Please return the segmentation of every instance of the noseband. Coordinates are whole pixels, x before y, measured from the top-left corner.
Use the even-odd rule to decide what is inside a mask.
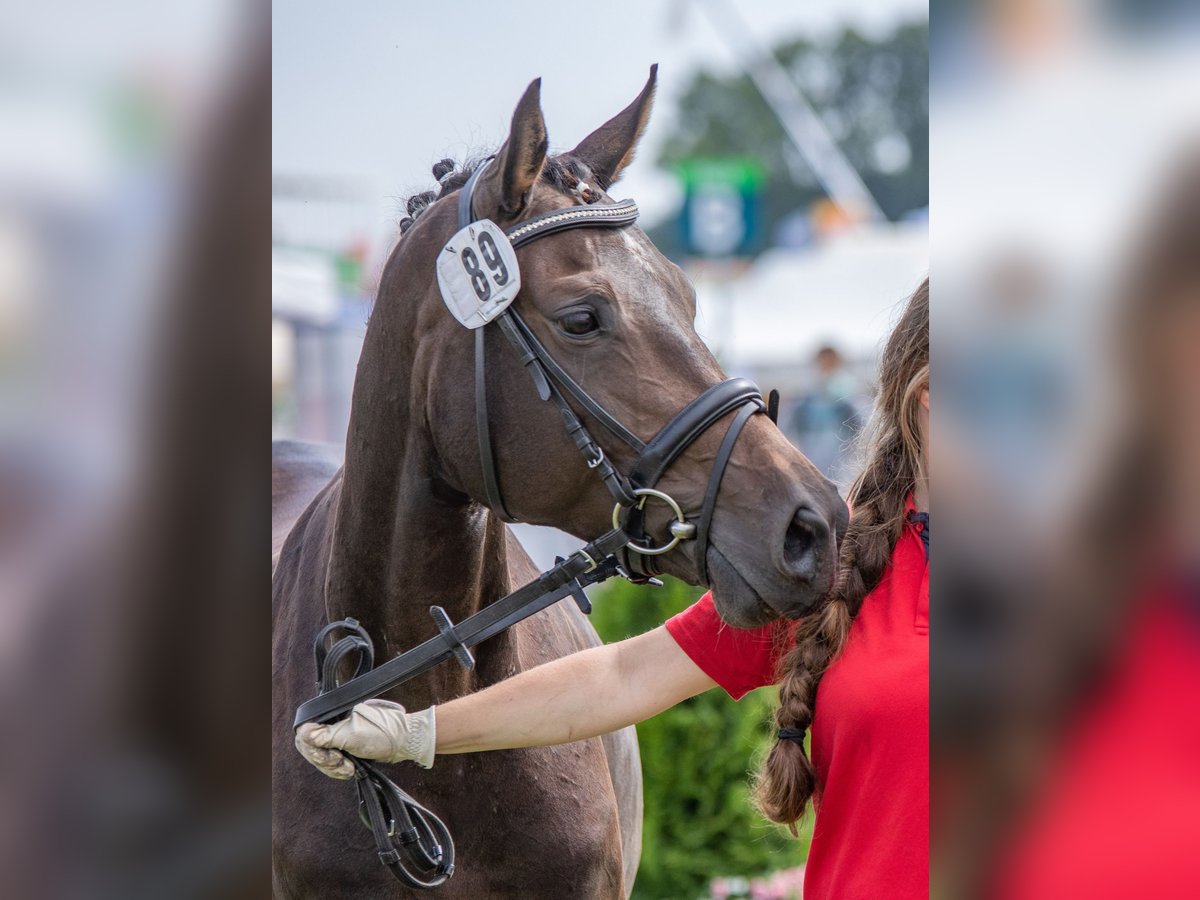
[[[505,336],[532,379],[541,400],[556,404],[568,433],[592,470],[597,472],[614,499],[613,529],[623,529],[629,538],[619,552],[625,572],[643,576],[651,575],[648,558],[665,554],[684,541],[696,541],[694,556],[702,584],[709,581],[706,558],[711,521],[722,478],[740,432],[751,417],[768,409],[756,385],[744,378],[731,378],[710,387],[685,406],[646,443],[640,439],[580,386],[555,360],[511,304],[491,320],[475,328],[475,393],[478,440],[487,505],[506,522],[516,522],[503,503],[491,439],[486,376],[486,332],[493,321]],[[716,456],[698,519],[690,522],[678,502],[656,486],[662,477],[687,448],[720,420],[737,410]],[[622,228],[633,224],[640,214],[636,203],[630,199],[611,204],[596,204],[551,211],[518,223],[504,231],[514,250],[546,236],[576,228]],[[608,433],[638,454],[628,476],[617,471],[564,396],[564,391]],[[656,547],[645,529],[645,506],[651,498],[665,503],[673,515],[666,542]],[[472,205],[476,185],[490,163],[486,162],[474,171],[459,195],[458,224],[460,231],[477,221]]]
[[[452,658],[469,670],[475,665],[470,648],[565,598],[572,596],[585,614],[591,609],[583,588],[619,574],[634,581],[652,581],[646,561],[676,548],[682,541],[696,541],[695,558],[701,581],[708,583],[706,556],[711,522],[722,477],[742,428],[755,413],[766,412],[774,420],[777,406],[774,392],[769,410],[755,384],[737,377],[711,386],[683,408],[645,443],[584,390],[553,358],[511,304],[515,290],[501,307],[485,283],[478,290],[480,305],[453,306],[443,284],[443,296],[457,319],[474,323],[476,422],[487,506],[507,522],[516,521],[503,504],[492,446],[486,386],[486,331],[492,323],[504,334],[531,378],[541,400],[555,403],[569,436],[615,499],[611,529],[535,579],[456,624],[440,606],[429,609],[439,634],[376,667],[372,642],[357,620],[346,618],[323,627],[315,640],[318,694],[298,707],[293,728],[308,722],[332,722],[346,716],[356,704],[380,695]],[[376,763],[353,757],[360,814],[373,835],[379,860],[404,884],[412,888],[437,888],[454,873],[454,845],[449,832],[437,816],[388,779]],[[624,228],[638,219],[637,204],[629,200],[553,211],[522,221],[502,233],[487,221],[490,243],[484,254],[494,264],[504,256],[496,240],[510,242],[509,261],[515,265],[515,249],[557,232],[580,227]],[[731,412],[733,417],[716,454],[698,519],[690,522],[675,498],[656,487],[665,473],[698,438]],[[635,451],[636,459],[627,476],[617,471],[568,401],[568,395],[609,434]],[[651,498],[666,504],[673,515],[667,541],[656,547],[645,529],[645,505]],[[476,222],[471,201],[485,162],[469,178],[459,198],[459,234]],[[339,666],[356,659],[355,674],[343,683],[338,681]]]

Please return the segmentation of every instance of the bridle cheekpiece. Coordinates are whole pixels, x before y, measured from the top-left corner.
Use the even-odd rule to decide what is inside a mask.
[[[505,521],[514,523],[500,492],[488,411],[486,367],[486,330],[494,322],[505,336],[532,379],[540,399],[556,404],[568,433],[585,458],[588,467],[597,472],[614,499],[613,530],[623,530],[627,537],[619,552],[626,575],[648,575],[642,558],[663,555],[685,541],[696,540],[695,558],[701,581],[708,582],[706,557],[710,525],[722,476],[741,430],[752,415],[767,409],[757,386],[743,378],[732,378],[712,386],[689,403],[650,440],[644,442],[610,413],[570,376],[537,338],[511,301],[475,328],[475,391],[477,428],[486,505]],[[669,468],[696,439],[722,418],[737,410],[718,452],[697,523],[689,521],[679,503],[656,485]],[[593,203],[547,212],[516,223],[503,232],[514,251],[530,242],[565,230],[577,228],[621,228],[634,224],[640,212],[632,199],[610,203]],[[567,400],[567,394],[606,431],[638,454],[628,476],[617,471]],[[473,206],[475,188],[490,163],[490,159],[474,170],[461,192],[458,205],[458,232],[447,247],[478,221]],[[645,505],[650,498],[665,503],[674,517],[668,527],[669,539],[655,547],[645,529]],[[452,306],[445,284],[442,297]]]

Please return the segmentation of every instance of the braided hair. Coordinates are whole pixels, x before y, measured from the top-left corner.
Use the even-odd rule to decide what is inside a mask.
[[[864,468],[847,493],[852,515],[841,545],[833,590],[820,609],[799,623],[794,646],[780,659],[779,702],[774,718],[780,738],[759,769],[754,788],[756,804],[769,820],[788,825],[793,834],[817,787],[815,771],[803,744],[803,734],[812,724],[819,680],[847,641],[852,623],[868,593],[880,582],[904,526],[906,499],[925,476],[918,418],[919,396],[929,383],[928,278],[911,297],[886,346],[880,365],[880,386],[874,412],[864,437]]]

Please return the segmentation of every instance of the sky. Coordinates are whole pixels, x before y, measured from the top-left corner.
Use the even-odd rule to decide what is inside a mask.
[[[673,177],[654,168],[655,153],[669,130],[672,106],[698,68],[728,72],[736,67],[734,53],[703,12],[706,0],[615,0],[587,8],[604,12],[604,19],[579,15],[574,3],[555,8],[530,0],[499,2],[365,2],[350,4],[290,0],[273,6],[273,155],[275,175],[335,177],[352,185],[374,223],[375,240],[384,240],[402,215],[401,198],[432,186],[431,164],[444,156],[459,158],[498,146],[506,134],[513,107],[532,78],[543,77],[542,102],[553,151],[568,149],[631,101],[641,89],[652,63],[660,63],[656,113],[643,139],[639,156],[614,190],[616,197],[634,196],[642,207],[644,225],[669,215],[679,197]],[[780,3],[776,0],[740,0],[735,4],[757,39],[770,44],[805,34],[821,34],[848,24],[875,32],[886,32],[898,22],[928,16],[925,0],[847,0]]]

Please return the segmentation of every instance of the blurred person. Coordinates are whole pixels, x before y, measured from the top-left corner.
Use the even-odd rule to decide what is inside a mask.
[[[258,652],[270,612],[260,601],[266,576],[254,530],[262,409],[246,386],[267,383],[248,361],[262,358],[260,341],[268,322],[269,268],[255,241],[268,224],[259,189],[269,175],[269,30],[260,10],[233,21],[221,68],[183,70],[198,96],[195,128],[166,163],[171,202],[147,217],[140,173],[95,208],[95,221],[119,222],[121,235],[86,229],[59,246],[48,242],[45,261],[53,289],[38,297],[46,345],[28,348],[37,377],[22,382],[30,421],[0,442],[0,556],[6,593],[0,714],[11,727],[0,758],[0,865],[7,897],[153,898],[262,897],[268,889],[269,761],[220,741],[212,716],[240,730],[266,729],[252,685],[269,695]],[[123,72],[159,50],[160,20],[138,18],[147,28],[114,64]],[[50,209],[96,201],[68,186]],[[97,102],[120,90],[97,76],[86,94]],[[46,66],[66,81],[92,70],[73,59],[71,74]],[[123,12],[105,7],[106,21]]]
[[[977,281],[953,272],[944,285],[956,298],[935,326],[941,338],[938,372],[947,419],[957,425],[957,434],[980,477],[995,483],[1005,503],[1032,513],[1030,527],[1049,531],[1059,524],[1057,511],[1067,508],[1079,486],[1081,448],[1075,436],[1090,429],[1088,394],[1095,388],[1094,361],[1086,357],[1096,325],[1081,320],[1081,312],[1064,286],[1065,278],[1042,253],[1028,246],[1005,246],[991,254]]]
[[[1116,362],[1124,381],[1125,425],[1073,538],[1076,548],[1059,563],[1072,590],[1056,603],[1074,613],[1077,634],[1058,632],[1059,694],[1064,701],[1053,720],[1036,720],[1025,729],[1020,804],[990,869],[988,895],[1005,898],[1152,896],[1158,898],[1200,897],[1200,870],[1193,813],[1200,801],[1200,464],[1200,163],[1200,147],[1194,146],[1168,181],[1121,291]]]
[[[719,686],[737,700],[754,688],[779,683],[781,703],[776,716],[776,742],[760,773],[756,796],[766,817],[794,828],[815,798],[816,828],[806,870],[804,894],[807,898],[928,897],[928,493],[926,455],[929,407],[928,280],[912,296],[884,352],[880,374],[881,388],[866,449],[866,466],[850,490],[851,519],[840,549],[839,571],[832,594],[817,612],[798,622],[777,621],[753,630],[730,629],[717,615],[711,592],[661,627],[637,637],[563,657],[478,692],[412,714],[390,701],[372,700],[357,705],[347,718],[328,725],[304,724],[297,730],[296,748],[321,771],[336,779],[352,779],[355,765],[344,754],[389,762],[413,761],[430,768],[438,755],[560,744],[603,734],[641,721],[703,691]],[[812,761],[803,744],[812,727]]]
[[[1115,315],[1104,320],[1115,347],[1106,372],[1084,369],[1078,354],[1069,369],[1089,374],[1091,393],[1103,393],[1111,422],[1103,429],[1081,430],[1074,397],[1053,441],[1042,445],[1025,407],[1036,395],[1015,403],[1011,440],[1026,437],[1049,459],[1052,445],[1074,441],[1075,453],[1040,462],[1051,504],[1001,477],[961,432],[969,431],[949,388],[938,428],[939,514],[953,523],[939,580],[938,639],[931,655],[933,897],[1192,897],[1200,895],[1200,864],[1190,812],[1200,800],[1200,704],[1200,423],[1200,155],[1193,150],[1169,180],[1118,290]],[[1050,508],[1051,524],[1030,521],[1031,503]],[[1056,478],[1078,482],[1069,492],[1048,484]]]
[[[824,475],[837,483],[844,473],[846,450],[862,427],[862,421],[854,400],[858,392],[856,384],[839,351],[831,345],[822,345],[814,356],[815,384],[793,409],[789,419],[789,432],[795,439],[797,446]]]

